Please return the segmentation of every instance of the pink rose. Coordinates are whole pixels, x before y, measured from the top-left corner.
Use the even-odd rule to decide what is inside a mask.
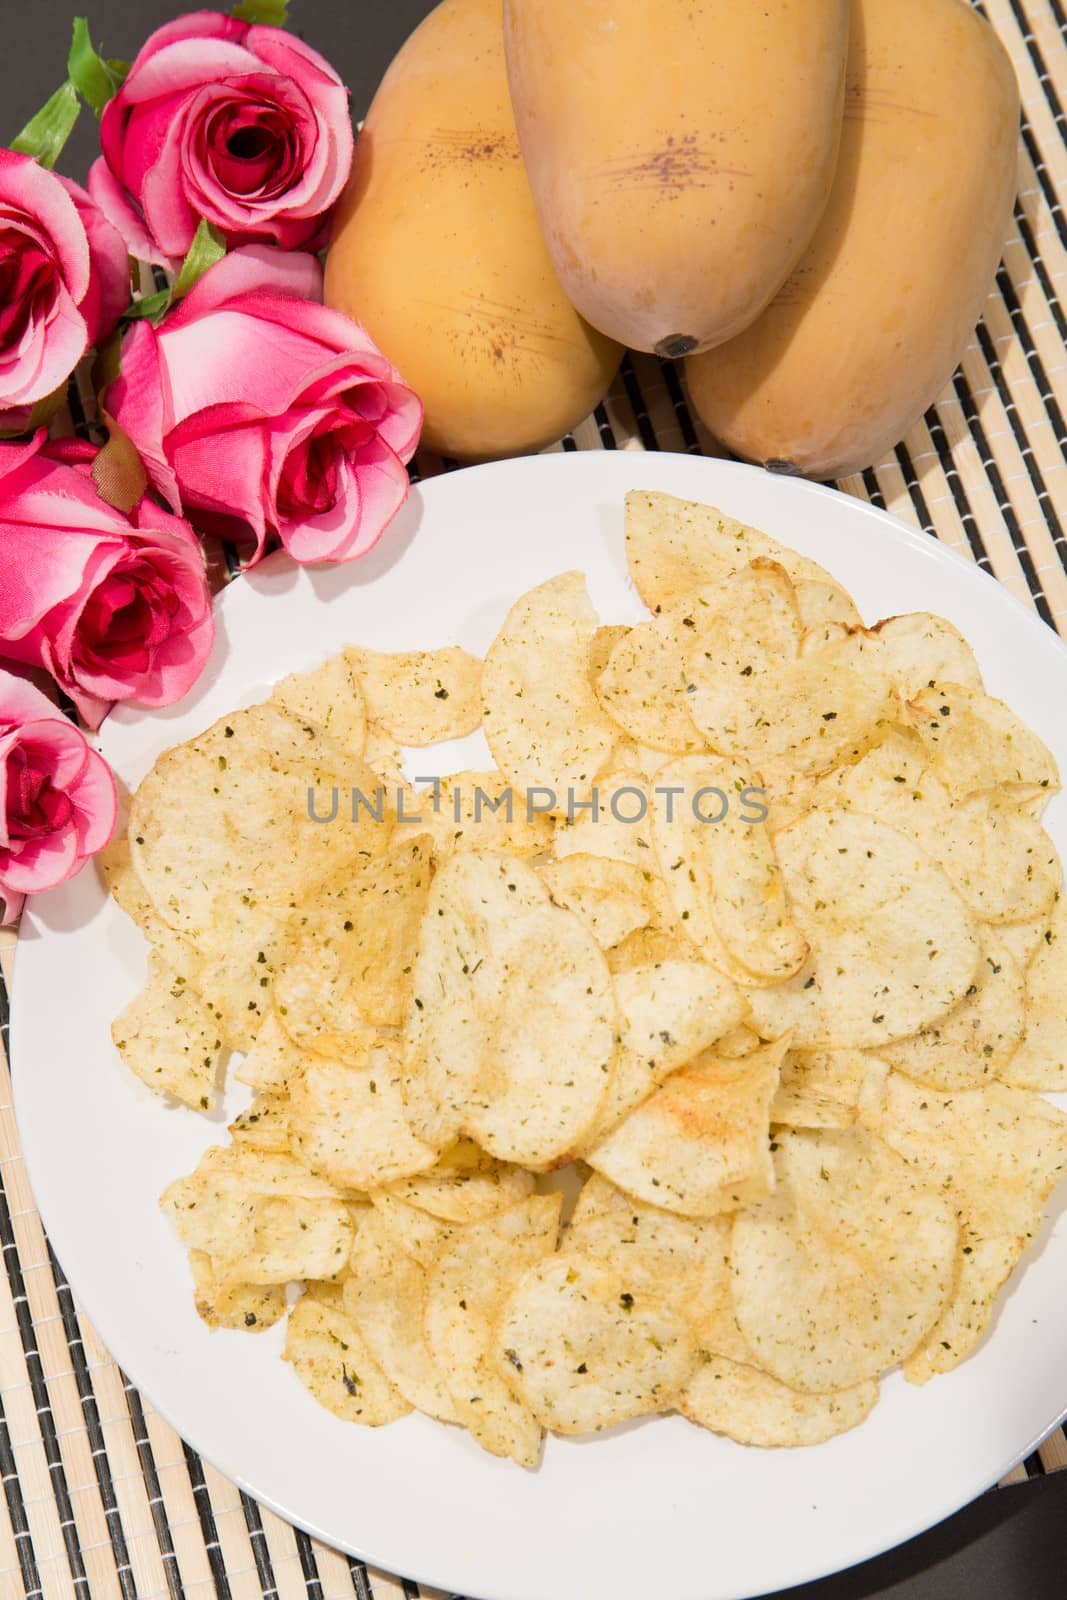
[[[78,871],[86,858],[103,848],[113,833],[117,810],[116,786],[105,761],[89,746],[83,734],[38,690],[21,678],[0,670],[0,778],[3,784],[3,808],[0,817],[0,896],[5,904],[2,920],[11,921],[18,915],[25,895],[55,887]]]
[[[203,11],[181,17],[152,34],[135,59],[124,85],[104,109],[101,124],[102,155],[88,177],[93,197],[124,236],[133,255],[174,268],[184,258],[202,217],[219,229],[229,244],[252,240],[273,242],[287,249],[317,242],[325,215],[341,191],[350,169],[353,141],[346,91],[331,66],[318,54],[285,30],[246,23],[220,13]]]
[[[81,187],[46,170],[28,156],[0,148],[0,431],[18,431],[29,426],[31,407],[62,384],[89,347],[109,333],[130,299],[126,245]]]
[[[139,450],[156,487],[176,510],[196,511],[198,524],[234,539],[254,538],[256,560],[271,533],[302,563],[356,558],[371,548],[406,496],[409,481],[404,464],[413,453],[421,424],[421,404],[358,324],[320,304],[321,270],[313,257],[252,246],[229,255],[209,269],[158,329],[139,321],[124,338],[121,374],[108,391],[107,406]]]
[[[144,497],[129,519],[99,498],[90,473],[97,447],[71,440],[42,446],[43,432],[24,444],[0,444],[0,657],[44,668],[71,697],[88,723],[95,728],[114,701],[132,699],[149,706],[168,705],[186,693],[201,671],[213,642],[213,616],[201,549],[190,526]]]

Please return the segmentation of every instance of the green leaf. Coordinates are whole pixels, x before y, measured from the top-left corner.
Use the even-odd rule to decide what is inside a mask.
[[[285,27],[287,22],[288,0],[241,0],[233,6],[232,14],[235,19],[245,21],[249,23]]]
[[[172,288],[168,287],[149,296],[143,297],[131,303],[122,314],[122,320],[127,322],[140,319],[147,319],[157,325],[171,305],[173,294]]]
[[[80,114],[80,103],[74,87],[69,81],[63,84],[25,126],[11,144],[12,150],[32,156],[43,166],[50,169],[55,165]]]
[[[92,44],[86,17],[75,17],[73,25],[72,41],[68,58],[69,78],[81,96],[99,117],[107,103],[116,92],[124,76],[119,74],[108,61],[101,57]]]
[[[201,220],[173,288],[173,299],[180,299],[191,289],[203,274],[226,254],[226,245],[221,235],[215,227],[205,220]]]

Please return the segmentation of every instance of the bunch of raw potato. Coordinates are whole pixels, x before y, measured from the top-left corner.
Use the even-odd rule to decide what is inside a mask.
[[[288,1284],[304,1283],[286,1329],[286,1354],[315,1396],[344,1419],[380,1425],[413,1408],[466,1427],[486,1449],[534,1466],[545,1428],[575,1434],[666,1409],[748,1444],[813,1444],[864,1420],[893,1364],[920,1383],[972,1351],[1067,1162],[1067,1117],[1038,1092],[1067,1086],[1067,922],[1058,857],[1038,815],[1060,780],[1051,753],[983,683],[970,647],[946,621],[920,612],[865,629],[850,597],[814,562],[708,508],[640,492],[628,497],[627,562],[652,617],[636,627],[600,626],[579,572],[558,575],[516,601],[482,662],[458,648],[392,655],[355,647],[163,755],[132,799],[128,840],[109,853],[111,889],[151,943],[148,985],[112,1029],[121,1056],[152,1087],[209,1110],[224,1044],[243,1054],[235,1075],[256,1094],[221,1146],[168,1188],[163,1203],[190,1255],[199,1312],[213,1326],[262,1329],[286,1314]],[[398,749],[458,736],[482,725],[496,768],[442,779],[437,800],[404,787]],[[560,1236],[562,1170],[580,1196]]]
[[[1015,199],[1019,96],[1011,65],[991,28],[966,0],[502,0],[444,0],[398,52],[365,119],[327,268],[327,300],[361,321],[426,403],[425,443],[446,455],[482,459],[537,448],[563,435],[601,400],[627,347],[684,360],[691,400],[714,436],[745,458],[818,478],[840,477],[879,462],[950,380],[992,284]]]

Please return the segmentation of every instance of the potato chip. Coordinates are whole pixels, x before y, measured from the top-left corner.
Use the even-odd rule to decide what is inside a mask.
[[[834,625],[850,628],[863,628],[862,618],[851,596],[833,581],[816,579],[798,579],[794,577],[795,598],[800,626],[804,633]],[[787,562],[777,555],[775,559],[789,570]]]
[[[460,1140],[439,1156],[435,1165],[422,1174],[399,1179],[386,1186],[389,1195],[444,1221],[464,1223],[478,1221],[507,1209],[529,1195],[534,1185],[534,1177],[523,1168],[496,1161],[470,1140]]]
[[[906,701],[941,682],[957,683],[981,691],[982,676],[972,649],[959,631],[944,618],[926,612],[915,612],[884,619],[871,630],[885,646],[890,677],[900,697]]]
[[[1067,1089],[1067,899],[1061,895],[1056,904],[1050,925],[1026,971],[1024,992],[1025,1032],[1019,1048],[1007,1063],[998,1068],[998,1075],[1004,1082],[1022,1088],[1051,1091]]]
[[[594,1172],[583,1186],[574,1213],[560,1245],[565,1256],[574,1252],[622,1271],[635,1292],[669,1306],[688,1323],[698,1346],[704,1352],[724,1352],[743,1360],[749,1356],[734,1319],[730,1289],[729,1244],[732,1220],[727,1214],[705,1219],[683,1218],[643,1202],[624,1192]]]
[[[950,1011],[916,1035],[879,1047],[882,1059],[919,1083],[944,1091],[977,1087],[1009,1072],[1026,1026],[1024,1011],[1024,979],[1015,962],[991,932],[983,931],[982,954],[970,992]]]
[[[589,650],[588,668],[593,685],[605,669],[616,646],[630,631],[630,626],[613,624],[599,626],[595,631]]]
[[[342,1302],[344,1313],[355,1326],[384,1375],[410,1405],[442,1421],[458,1421],[457,1412],[443,1374],[432,1357],[425,1336],[424,1325],[427,1291],[427,1274],[423,1267],[399,1248],[386,1220],[374,1211],[359,1226],[351,1251],[350,1274],[344,1284]]]
[[[789,1041],[783,1040],[737,1060],[719,1060],[711,1051],[673,1073],[661,1087],[634,1110],[612,1132],[583,1154],[591,1167],[631,1195],[683,1216],[710,1217],[765,1196],[774,1180],[769,1137],[771,1103],[778,1085],[780,1065]]]
[[[1067,1169],[1067,1115],[1035,1094],[999,1083],[945,1095],[915,1083],[884,1065],[868,1074],[861,1099],[861,1119],[907,1161],[918,1179],[948,1198],[960,1221],[962,1252],[944,1324],[934,1328],[911,1373],[917,1380],[956,1365],[984,1333],[997,1290],[1038,1230],[1045,1202]]]
[[[715,605],[720,592],[712,589],[687,598],[680,605],[633,628],[617,644],[595,687],[601,707],[618,727],[637,742],[655,751],[684,753],[707,749],[707,741],[695,725],[689,711],[690,697],[686,667],[686,646],[694,625],[693,611],[701,605]]]
[[[243,1142],[227,1146],[210,1147],[203,1155],[193,1173],[169,1183],[159,1202],[186,1249],[202,1251],[219,1264],[235,1256],[246,1237],[251,1205],[262,1197],[336,1202],[343,1212],[342,1199],[328,1182],[311,1174],[288,1155],[263,1152]]]
[[[342,1271],[346,1265],[353,1235],[352,1219],[342,1201],[286,1195],[259,1195],[245,1202],[242,1225],[230,1243],[228,1250],[213,1257],[216,1272],[222,1281],[232,1278],[252,1284],[282,1284],[303,1279],[327,1279]]]
[[[412,1408],[383,1373],[344,1308],[341,1289],[318,1283],[309,1287],[292,1308],[287,1325],[283,1359],[291,1363],[293,1371],[318,1402],[343,1420],[377,1428],[408,1413]]]
[[[811,958],[796,976],[775,988],[750,991],[754,1024],[764,1037],[777,1037],[792,1028],[794,1048],[819,1049],[875,1047],[919,1031],[962,999],[973,981],[981,952],[974,919],[939,867],[908,838],[873,817],[849,812],[813,813],[776,836],[776,848],[794,918],[811,948]]]
[[[612,974],[631,971],[635,968],[651,966],[670,960],[689,962],[693,960],[695,952],[691,941],[651,926],[637,930],[605,953]]]
[[[637,967],[615,976],[614,987],[620,1022],[620,1045],[610,1077],[606,1099],[601,1106],[594,1131],[586,1137],[586,1143],[596,1143],[679,1068],[712,1045],[747,1015],[748,1007],[743,995],[724,977],[703,962],[668,960],[651,966]]]
[[[794,580],[804,579],[835,586],[831,575],[813,561],[777,543],[771,536],[737,521],[714,508],[653,491],[637,490],[627,493],[625,505],[625,535],[628,569],[642,599],[652,612],[661,611],[696,590],[722,581],[732,572],[761,557],[779,562]]]
[[[404,773],[405,756],[401,745],[377,723],[369,722],[364,750],[364,760],[378,784],[382,786],[387,807],[408,818],[423,816],[423,798],[408,781]],[[376,800],[376,794],[368,794],[368,800]]]
[[[551,1257],[528,1269],[506,1296],[499,1315],[495,1339],[496,1366],[517,1396],[543,1425],[565,1435],[597,1431],[636,1416],[670,1408],[696,1361],[693,1337],[685,1321],[668,1308],[630,1286],[626,1272],[574,1253]]]
[[[557,819],[552,848],[556,860],[562,860],[574,854],[597,855],[634,866],[645,872],[654,867],[651,833],[651,788],[641,772],[616,766],[596,779],[596,809],[576,812],[573,820]]]
[[[455,1235],[458,1225],[450,1220],[444,1220],[398,1197],[389,1189],[372,1190],[369,1199],[387,1226],[393,1248],[398,1249],[424,1267],[429,1267]]]
[[[510,1208],[463,1228],[441,1254],[429,1275],[425,1311],[425,1337],[435,1363],[445,1374],[460,1421],[485,1450],[535,1468],[541,1454],[542,1428],[524,1402],[517,1397],[490,1360],[496,1309],[518,1275],[554,1252],[557,1238],[561,1196],[533,1195]]]
[[[496,764],[527,803],[535,801],[534,790],[548,791],[535,798],[553,812],[566,814],[570,795],[584,798],[613,751],[618,733],[600,708],[589,674],[590,653],[598,623],[581,574],[572,571],[553,579],[524,595],[512,608],[487,654],[483,670],[484,731]]]
[[[515,791],[499,771],[463,771],[442,779],[429,794],[422,796],[419,813],[422,825],[433,838],[435,856],[439,862],[458,850],[493,850],[519,857],[544,853],[552,846],[554,832],[552,818],[542,813],[528,815],[524,795]]]
[[[187,983],[154,950],[149,952],[148,973],[144,989],[113,1021],[110,1035],[125,1065],[147,1085],[158,1093],[171,1095],[195,1110],[209,1110],[214,1102],[222,1042],[216,1019]]]
[[[797,1128],[848,1128],[857,1121],[859,1095],[872,1058],[864,1052],[856,1050],[816,1051],[788,1050],[782,1064],[780,1084],[771,1106],[771,1123]]]
[[[700,1426],[744,1444],[771,1448],[813,1446],[858,1426],[869,1415],[878,1398],[879,1385],[872,1379],[847,1389],[821,1394],[802,1394],[755,1368],[715,1355],[697,1368],[677,1401],[679,1411]]]
[[[303,1060],[303,1052],[284,1030],[279,1020],[272,1011],[264,1020],[250,1049],[233,1074],[238,1080],[267,1095],[279,1095],[285,1093],[290,1079]]]
[[[404,1114],[401,1087],[402,1058],[397,1042],[384,1040],[370,1047],[358,1062],[308,1056],[291,1082],[289,1092],[289,1125],[293,1151],[308,1167],[342,1189],[364,1191],[428,1170],[437,1162],[437,1150],[419,1141],[409,1130]]]
[[[825,1393],[862,1384],[912,1354],[941,1314],[952,1288],[958,1232],[952,1204],[917,1181],[903,1160],[860,1127],[841,1131],[779,1132],[775,1157],[777,1184],[772,1195],[736,1215],[732,1237],[733,1291],[736,1318],[760,1365],[780,1381],[803,1392]]]
[[[194,1287],[194,1302],[197,1313],[210,1329],[224,1328],[258,1333],[272,1326],[286,1313],[285,1287],[277,1285],[254,1285],[231,1281],[220,1281],[210,1256],[198,1249],[188,1252]]]
[[[710,963],[736,981],[745,985],[774,984],[798,971],[808,953],[807,942],[791,918],[773,841],[764,825],[746,819],[745,799],[752,775],[737,763],[702,756],[675,759],[658,774],[653,817],[653,838],[660,870],[683,930]]]
[[[227,1130],[233,1140],[265,1152],[285,1154],[289,1151],[290,1138],[288,1101],[286,1095],[257,1095],[245,1111],[239,1114]]]
[[[967,685],[943,681],[932,688],[926,687],[906,704],[906,716],[930,754],[933,769],[955,801],[988,789],[1002,789],[1014,800],[1023,801],[1056,792],[1061,785],[1054,757],[1037,735],[1025,725],[1005,703]]]
[[[343,658],[359,679],[369,718],[389,736],[405,746],[420,747],[470,734],[481,722],[481,661],[456,645],[425,651],[383,652],[361,647],[347,647]]]
[[[573,911],[586,923],[601,948],[610,949],[638,930],[651,924],[662,926],[673,922],[673,912],[651,859],[639,866],[613,860],[599,855],[574,852],[557,861],[545,863],[538,871],[556,904]]]
[[[344,752],[357,756],[363,755],[367,733],[367,714],[359,678],[352,663],[343,655],[335,655],[314,671],[289,675],[275,684],[270,699],[297,721],[309,724],[328,737]]]
[[[1009,924],[998,924],[996,928],[997,937],[1021,970],[1025,973],[1042,946],[1046,943],[1051,924],[1056,914],[1055,905],[1049,914],[1045,914],[1028,921]]]
[[[294,956],[281,964],[274,986],[274,1007],[287,1033],[303,1046],[312,1045],[316,1036],[359,1035],[369,1026],[400,1026],[410,1004],[412,951],[430,892],[432,873],[432,840],[427,833],[398,833],[385,856],[372,859],[354,873],[339,876],[293,919],[293,934],[300,941]]]
[[[95,859],[109,893],[119,906],[134,923],[168,967],[198,992],[203,979],[203,961],[189,941],[166,924],[160,917],[133,865],[128,833],[122,827]]]
[[[761,1042],[758,1034],[746,1023],[742,1023],[729,1031],[715,1042],[715,1054],[725,1059],[736,1059],[750,1054],[759,1047]]]

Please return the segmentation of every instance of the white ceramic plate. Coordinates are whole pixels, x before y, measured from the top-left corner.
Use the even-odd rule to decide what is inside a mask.
[[[415,1415],[376,1432],[344,1424],[318,1407],[279,1358],[283,1334],[210,1333],[193,1313],[185,1256],[156,1207],[164,1183],[189,1169],[249,1096],[239,1085],[211,1121],[163,1104],[123,1069],[109,1043],[109,1020],[139,987],[145,963],[141,939],[89,872],[36,902],[23,921],[17,960],[13,1049],[17,1115],[36,1200],[60,1261],[97,1331],[125,1372],[187,1441],[253,1495],[318,1537],[383,1566],[463,1595],[504,1600],[616,1600],[623,1594],[669,1595],[672,1600],[741,1600],[843,1568],[913,1536],[976,1496],[1033,1447],[1067,1409],[1067,1218],[1060,1204],[1002,1306],[991,1336],[960,1369],[920,1390],[892,1375],[872,1416],[860,1429],[811,1450],[761,1452],[711,1436],[678,1417],[645,1420],[588,1440],[549,1439],[542,1468],[533,1474],[484,1454],[460,1432]],[[624,567],[622,501],[626,489],[646,486],[717,504],[826,564],[854,593],[868,622],[901,610],[931,609],[952,619],[975,645],[990,691],[1006,698],[1051,745],[1067,772],[1067,650],[993,579],[888,516],[830,490],[706,458],[591,452],[512,461],[437,478],[418,488],[380,548],[356,565],[310,572],[275,557],[224,595],[216,653],[195,694],[170,713],[117,712],[105,725],[100,747],[127,784],[135,784],[160,752],[234,707],[257,700],[279,675],[311,666],[350,640],[388,649],[457,643],[482,653],[518,594],[563,569],[581,567],[604,621],[636,621],[643,612]],[[431,775],[473,764],[447,746],[414,755],[410,773]],[[1067,802],[1060,796],[1047,815],[1062,852],[1067,844]]]

